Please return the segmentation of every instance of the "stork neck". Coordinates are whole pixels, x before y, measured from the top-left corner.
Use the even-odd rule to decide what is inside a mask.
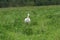
[[[29,18],[29,14],[27,17]]]

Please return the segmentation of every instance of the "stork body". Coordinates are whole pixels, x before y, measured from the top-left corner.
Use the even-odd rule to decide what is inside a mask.
[[[24,21],[25,21],[25,23],[29,24],[30,22],[31,21],[29,16],[31,15],[27,14],[27,16]]]

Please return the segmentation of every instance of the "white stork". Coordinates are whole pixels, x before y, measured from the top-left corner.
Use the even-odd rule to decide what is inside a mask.
[[[24,20],[25,23],[29,24],[31,20],[30,19],[30,14],[28,13],[26,18]]]

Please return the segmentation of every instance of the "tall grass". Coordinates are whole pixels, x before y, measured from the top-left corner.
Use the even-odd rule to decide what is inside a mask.
[[[38,6],[40,7],[37,6],[35,7],[22,7],[8,8],[0,8],[0,40],[60,40],[60,6]],[[31,21],[32,22],[28,25],[24,23],[24,19],[29,11],[30,15]]]

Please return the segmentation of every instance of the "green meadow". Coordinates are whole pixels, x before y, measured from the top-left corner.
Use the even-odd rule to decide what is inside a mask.
[[[60,40],[60,5],[56,5],[52,6],[53,5],[49,6],[34,6],[20,7],[14,7],[4,8],[0,8],[0,40]],[[28,12],[29,14],[30,12],[30,17],[31,21],[30,24],[26,25],[28,24],[24,23],[24,19],[26,18]]]

